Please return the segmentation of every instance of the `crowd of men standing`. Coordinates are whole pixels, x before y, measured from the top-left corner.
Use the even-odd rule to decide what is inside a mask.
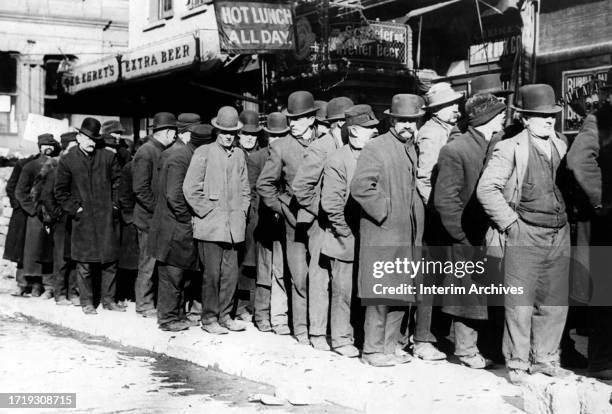
[[[251,320],[260,331],[294,336],[297,342],[382,367],[406,363],[412,359],[441,360],[448,356],[438,348],[433,326],[438,324],[433,298],[407,295],[404,307],[371,302],[355,305],[355,296],[365,298],[373,261],[420,260],[422,256],[462,261],[494,257],[506,284],[525,287],[521,298],[506,297],[502,349],[511,382],[518,383],[535,371],[559,378],[572,374],[560,366],[559,350],[566,324],[570,265],[570,233],[567,185],[572,177],[588,198],[581,222],[593,219],[609,227],[609,197],[606,191],[605,147],[598,137],[610,132],[609,86],[601,87],[603,105],[587,118],[584,129],[568,153],[568,141],[553,128],[559,110],[552,87],[542,84],[521,86],[516,104],[509,109],[499,78],[487,75],[472,81],[472,94],[467,100],[447,83],[435,83],[425,95],[396,94],[386,112],[388,131],[379,131],[381,124],[370,106],[341,96],[324,103],[305,90],[290,94],[285,111],[270,113],[261,126],[258,112],[224,106],[207,125],[195,114],[156,113],[151,134],[141,141],[133,156],[121,134],[125,132],[120,122],[86,118],[78,130],[62,134],[59,144],[50,133],[39,136],[40,154],[18,162],[6,187],[13,209],[4,257],[18,263],[16,295],[54,297],[58,305],[78,305],[86,315],[95,315],[98,302],[106,310],[124,312],[132,289],[136,312],[146,318],[156,317],[161,330],[180,331],[198,325],[211,335],[244,330]],[[492,364],[478,338],[497,335],[492,310],[483,294],[441,302],[458,360],[465,365],[479,370]],[[601,377],[612,377],[611,329],[602,322],[591,329],[589,359],[591,372]],[[474,282],[467,276],[453,281],[467,286]],[[612,233],[594,232],[601,239]]]

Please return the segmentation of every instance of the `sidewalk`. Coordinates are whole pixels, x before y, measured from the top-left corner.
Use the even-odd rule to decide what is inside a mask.
[[[325,401],[367,412],[378,413],[412,412],[417,413],[489,414],[522,413],[523,404],[521,388],[508,384],[505,369],[498,367],[493,370],[473,370],[454,363],[442,362],[433,363],[415,360],[408,364],[389,368],[374,368],[360,363],[358,359],[346,359],[330,352],[317,351],[310,347],[297,344],[292,337],[259,332],[252,324],[246,331],[220,336],[210,336],[197,327],[178,333],[163,332],[157,329],[156,319],[145,319],[135,313],[132,305],[126,313],[109,312],[98,308],[99,315],[85,316],[77,306],[57,307],[53,300],[11,297],[8,293],[15,280],[0,277],[0,314],[8,315],[20,313],[43,321],[90,334],[105,337],[122,344],[156,352],[276,387],[276,394],[283,398],[290,396],[312,402]]]

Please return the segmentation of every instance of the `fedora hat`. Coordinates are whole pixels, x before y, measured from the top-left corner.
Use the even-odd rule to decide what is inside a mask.
[[[484,75],[478,76],[472,79],[470,83],[470,95],[482,94],[489,93],[495,95],[507,95],[511,93],[511,91],[504,88],[499,74],[486,74]]]
[[[531,84],[519,87],[517,104],[512,106],[513,109],[519,112],[528,113],[532,113],[555,114],[562,111],[562,107],[556,104],[556,100],[554,90],[550,85],[544,84]]]
[[[191,141],[195,147],[202,145],[210,143],[214,141],[213,128],[210,124],[198,124],[190,128],[191,134]]]
[[[321,100],[315,100],[314,103],[317,108],[316,117],[317,121],[321,122],[325,122],[327,118],[327,112],[328,102]]]
[[[45,133],[38,136],[37,139],[38,146],[45,145],[51,145],[55,146],[60,144],[55,140],[53,135],[49,133]]]
[[[177,121],[175,115],[171,113],[167,112],[161,112],[154,115],[153,126],[153,131],[164,129],[177,129]]]
[[[217,116],[212,119],[211,122],[212,126],[219,130],[228,131],[236,131],[240,130],[243,126],[242,122],[239,119],[239,115],[236,109],[230,106],[224,106],[219,109]]]
[[[110,120],[104,122],[101,127],[101,134],[105,134],[116,133],[122,134],[126,131],[120,122],[121,121],[114,120]]]
[[[384,111],[384,114],[397,118],[419,118],[426,114],[423,109],[424,101],[422,97],[412,94],[398,94],[393,96],[391,106],[391,108]]]
[[[256,133],[261,132],[262,128],[259,124],[259,114],[252,110],[243,110],[241,113],[239,118],[243,125],[240,131],[247,133]]]
[[[274,112],[267,115],[266,125],[262,128],[267,132],[273,134],[281,134],[289,132],[290,129],[288,125],[286,116],[280,112]]]
[[[375,126],[379,124],[378,120],[374,114],[372,109],[370,105],[364,104],[358,104],[360,105],[355,105],[347,110],[345,113],[346,125],[347,127],[355,125],[365,127],[371,127]]]
[[[353,101],[347,97],[337,97],[329,101],[327,107],[327,121],[331,122],[345,119],[345,111],[355,105],[354,104]]]
[[[297,91],[290,94],[288,98],[287,108],[284,114],[288,117],[297,117],[315,113],[318,109],[315,105],[313,96],[310,92],[304,91]]]
[[[96,118],[86,117],[82,122],[81,127],[76,129],[81,133],[87,136],[92,139],[96,140],[100,139],[100,134],[101,124]]]
[[[177,119],[177,126],[178,132],[182,133],[183,132],[188,131],[191,126],[199,124],[201,121],[200,116],[194,113],[180,113]]]
[[[76,141],[76,138],[77,132],[73,131],[69,131],[69,132],[62,133],[60,136],[60,142],[62,146],[67,146],[69,142]]]
[[[426,94],[425,99],[427,103],[426,108],[429,109],[435,108],[453,103],[463,98],[463,94],[460,93],[454,90],[449,83],[443,82],[432,85]]]

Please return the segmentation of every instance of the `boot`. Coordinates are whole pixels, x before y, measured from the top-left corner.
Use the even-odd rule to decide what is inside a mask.
[[[53,288],[47,287],[46,286],[44,292],[41,296],[42,299],[44,299],[48,300],[53,298],[54,297],[54,293]]]
[[[41,284],[38,283],[34,283],[32,287],[32,297],[40,297],[43,291],[43,288]]]
[[[25,296],[27,292],[27,287],[17,286],[11,293],[12,296],[20,297]]]

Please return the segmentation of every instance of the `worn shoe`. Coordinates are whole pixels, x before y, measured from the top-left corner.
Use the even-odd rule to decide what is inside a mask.
[[[413,356],[417,357],[423,360],[430,361],[434,361],[443,360],[447,358],[446,354],[438,350],[432,343],[426,342],[417,342],[412,345]]]
[[[27,288],[18,286],[10,293],[13,296],[20,297],[25,296],[27,292]]]
[[[313,347],[314,348],[318,350],[324,351],[328,351],[331,349],[329,345],[325,336],[313,336],[311,337],[310,338],[310,342]]]
[[[272,330],[272,328],[269,321],[265,320],[257,322],[255,322],[255,325],[259,331],[264,332],[271,332]]]
[[[388,367],[397,365],[397,361],[393,354],[373,353],[370,354],[363,354],[361,360],[364,363],[376,367]]]
[[[111,311],[122,312],[126,312],[126,310],[125,308],[120,306],[116,303],[112,302],[113,303],[103,304],[103,309]]]
[[[295,338],[298,343],[302,345],[309,345],[311,344],[307,334],[299,334],[301,335],[296,335]]]
[[[48,300],[53,298],[54,297],[54,293],[52,289],[45,289],[43,294],[41,296],[42,299]]]
[[[408,352],[404,351],[402,347],[401,346],[396,348],[394,355],[397,364],[402,364],[406,363],[411,362],[413,358]]]
[[[93,315],[97,314],[97,312],[95,308],[91,305],[85,305],[87,306],[83,306],[82,309],[83,313],[87,315]]]
[[[183,318],[185,319],[181,319],[180,321],[185,324],[189,327],[193,327],[201,325],[199,321],[192,320],[188,318]]]
[[[334,348],[333,351],[342,356],[344,356],[350,358],[358,357],[360,352],[359,351],[354,345],[350,344],[346,345]]]
[[[147,318],[155,318],[157,317],[157,313],[156,309],[150,309],[145,311],[139,312],[142,317]]]
[[[128,301],[123,300],[118,302],[117,301],[117,305],[123,308],[127,308],[128,307],[127,302]]]
[[[460,363],[473,369],[484,369],[492,365],[492,361],[483,357],[480,353],[469,356],[458,356]]]
[[[552,363],[537,363],[530,366],[529,372],[532,374],[540,373],[551,377],[560,378],[565,378],[573,375],[573,372],[560,367],[559,365]]]
[[[243,322],[238,321],[230,318],[227,319],[218,323],[223,327],[224,327],[230,331],[237,332],[246,330],[246,327]]]
[[[41,285],[34,285],[32,288],[32,294],[31,292],[32,297],[39,297],[42,295],[43,289]]]
[[[74,296],[70,298],[70,302],[71,302],[73,306],[81,306],[80,301],[80,300],[79,296]]]
[[[69,306],[73,304],[65,297],[63,296],[56,299],[56,305],[63,306]]]
[[[239,315],[237,315],[235,319],[238,320],[248,322],[252,322],[253,318],[253,316],[252,314],[248,312],[244,312]]]
[[[588,374],[590,376],[596,378],[600,380],[609,381],[607,380],[612,380],[612,368],[606,368],[608,369],[604,369],[596,371],[589,371]]]
[[[289,327],[286,325],[281,325],[277,326],[274,326],[273,329],[274,333],[278,335],[290,335],[291,332],[290,331]]]
[[[222,326],[217,322],[212,322],[212,323],[201,325],[201,329],[211,334],[218,335],[228,334],[229,330]]]
[[[508,374],[509,379],[510,383],[514,384],[515,385],[520,385],[526,381],[526,380],[529,376],[528,372],[526,370],[518,369],[509,369]]]
[[[174,321],[164,324],[160,325],[159,328],[163,331],[177,332],[189,329],[189,325],[188,325],[183,321]]]

